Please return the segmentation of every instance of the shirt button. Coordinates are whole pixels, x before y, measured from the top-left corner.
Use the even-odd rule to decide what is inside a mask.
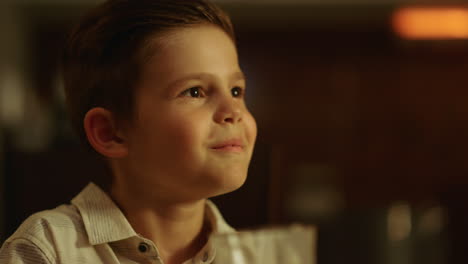
[[[203,256],[203,260],[202,258],[203,262],[206,262],[208,260],[208,256],[209,257],[207,252],[205,252]]]
[[[141,253],[146,253],[149,249],[149,245],[146,243],[143,242],[139,244],[138,249]]]

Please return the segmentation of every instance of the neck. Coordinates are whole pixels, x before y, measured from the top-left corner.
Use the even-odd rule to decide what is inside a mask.
[[[176,263],[181,263],[188,259],[192,258],[206,243],[209,230],[209,224],[204,222],[205,204],[205,200],[201,200],[183,203],[179,202],[156,201],[136,198],[137,196],[130,193],[125,189],[115,185],[110,188],[110,195],[121,209],[129,222],[136,232],[148,239],[152,240],[158,248],[160,254],[165,263],[169,264]]]

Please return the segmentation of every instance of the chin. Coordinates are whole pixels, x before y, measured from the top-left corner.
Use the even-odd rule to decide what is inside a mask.
[[[216,175],[211,178],[211,183],[206,185],[210,187],[210,195],[207,197],[212,197],[217,196],[231,192],[232,192],[238,189],[245,183],[247,176],[247,171],[245,171],[233,173],[233,172],[229,173],[225,173],[221,175]]]

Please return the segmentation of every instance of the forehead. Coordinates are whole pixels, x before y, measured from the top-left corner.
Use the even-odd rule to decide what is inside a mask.
[[[206,72],[221,75],[239,71],[238,59],[235,45],[230,36],[217,26],[207,25],[200,25],[196,26],[173,29],[160,36],[156,36],[152,39],[153,55],[148,59],[142,73],[147,76],[158,76],[163,79],[167,79],[180,78],[181,75],[188,75],[200,72]]]
[[[217,26],[209,24],[203,24],[187,27],[176,28],[165,32],[153,40],[157,47],[154,51],[154,56],[161,56],[173,54],[177,48],[177,54],[185,55],[194,51],[198,51],[198,52],[210,49],[214,52],[216,51],[229,52],[235,51],[234,41],[232,39],[227,33]],[[186,53],[180,54],[180,52],[188,52]]]
[[[233,46],[236,50],[235,41],[231,35],[218,26],[213,24],[203,23],[204,24],[189,25],[162,30],[153,33],[148,35],[140,46],[138,56],[146,62],[149,62],[156,56],[160,57],[165,55],[172,50],[171,49],[184,47],[184,46],[197,44],[200,40],[221,37],[220,42],[213,44],[222,45],[221,41],[225,41],[224,45]],[[198,41],[196,42],[190,43],[190,41]]]

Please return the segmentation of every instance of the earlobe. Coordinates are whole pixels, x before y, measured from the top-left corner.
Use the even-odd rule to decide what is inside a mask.
[[[116,124],[116,121],[110,111],[100,107],[96,107],[89,110],[86,114],[84,120],[84,127],[87,138],[91,146],[99,153],[108,158],[120,158],[124,157],[129,153],[124,139],[119,135]]]

